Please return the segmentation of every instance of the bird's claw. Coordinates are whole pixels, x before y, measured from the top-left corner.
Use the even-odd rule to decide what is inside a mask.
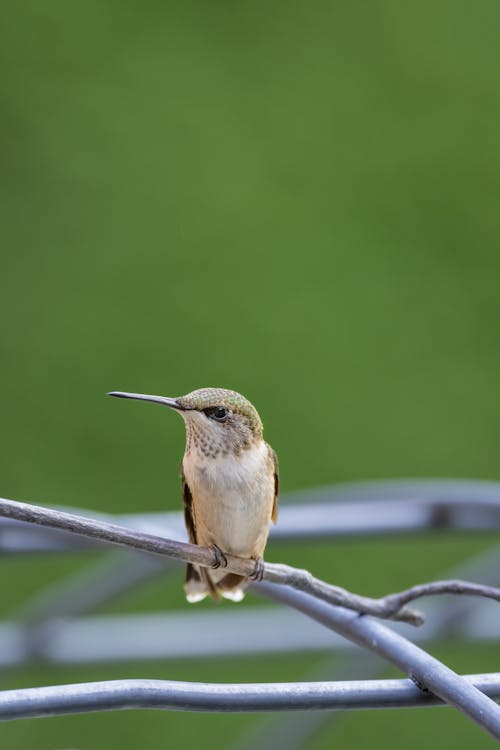
[[[211,545],[211,549],[213,550],[214,554],[214,561],[212,564],[212,569],[217,569],[221,567],[223,568],[227,567],[227,559],[221,549],[216,545]]]
[[[255,567],[253,573],[249,576],[250,580],[255,581],[262,581],[264,574],[264,561],[261,559],[257,559],[255,562]]]

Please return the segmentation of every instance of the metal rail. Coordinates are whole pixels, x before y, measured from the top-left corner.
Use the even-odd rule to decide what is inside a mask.
[[[312,711],[306,714],[286,714],[280,713],[259,717],[241,738],[237,738],[231,746],[231,750],[253,750],[256,746],[263,750],[274,750],[278,747],[285,747],[289,750],[299,750],[310,746],[311,738],[327,723],[330,736],[343,717],[343,712],[330,713],[322,711]],[[459,597],[444,601],[440,599],[429,600],[425,603],[426,625],[416,632],[418,643],[430,638],[439,640],[446,637],[465,638],[469,645],[489,631],[493,641],[498,635],[498,615],[496,608],[478,612],[472,599]],[[311,680],[338,679],[372,679],[383,675],[384,663],[381,659],[362,650],[355,651],[351,650],[340,656],[337,648],[332,659],[323,659],[317,667],[307,675]],[[494,547],[460,564],[448,572],[445,577],[475,580],[496,585],[500,577],[500,547]]]
[[[495,739],[500,740],[500,709],[494,702],[439,661],[380,622],[339,607],[333,607],[307,594],[293,590],[288,587],[262,582],[258,588],[271,599],[291,606],[336,632],[385,658],[410,676],[412,680],[424,691],[429,691],[457,709],[488,731]]]
[[[40,624],[13,620],[0,622],[0,668],[10,668],[28,663],[35,658],[46,663],[61,665],[106,664],[163,659],[228,657],[278,653],[337,651],[352,651],[355,646],[344,638],[323,628],[317,623],[295,612],[268,606],[260,607],[231,608],[215,609],[127,614],[103,614],[61,618],[57,616]],[[424,627],[411,631],[411,640],[422,645],[437,641],[450,632],[460,643],[482,642],[499,643],[498,604],[487,602],[474,602],[469,599],[467,608],[465,599],[460,610],[443,603],[429,611],[429,621]],[[408,627],[391,624],[393,630],[408,636]]]
[[[27,689],[0,693],[0,719],[133,707],[155,707],[182,710],[310,710],[326,708],[383,707],[391,705],[430,705],[441,699],[464,713],[500,740],[500,708],[487,696],[500,697],[496,691],[500,675],[482,675],[483,683],[461,677],[389,627],[285,586],[261,583],[256,590],[301,612],[351,641],[371,650],[406,671],[419,688],[406,681],[366,681],[276,684],[261,686],[219,686],[139,680]],[[327,503],[323,489],[310,494],[314,502],[305,508],[291,504],[284,510],[285,520],[275,540],[372,533],[384,534],[458,528],[490,530],[500,527],[500,485],[496,483],[461,483],[439,482],[421,483],[412,481],[327,489]],[[51,650],[67,633],[89,625],[91,618],[63,619],[69,614],[77,614],[100,606],[110,596],[118,595],[159,571],[155,564],[136,571],[130,556],[130,568],[122,581],[117,582],[115,563],[109,564],[109,576],[93,593],[91,589],[97,573],[80,576],[81,603],[71,599],[71,581],[53,589],[51,596],[35,601],[25,612],[25,627],[18,645],[18,664],[34,655],[58,659]],[[54,530],[35,528],[43,537],[37,538],[29,524],[5,519],[0,525],[0,548],[11,549],[62,549],[69,543],[73,549],[76,538]],[[172,540],[185,538],[178,514],[142,514],[114,517],[129,528],[121,532],[124,544],[143,547],[147,531],[170,533]],[[16,653],[16,626],[5,622],[0,631],[1,647],[12,655]],[[114,541],[99,531],[99,521],[73,518],[74,530],[83,535],[92,526],[90,535],[103,540]],[[464,619],[464,630],[474,635],[498,635],[493,632],[481,631],[481,621]],[[404,684],[413,691],[414,697],[397,697],[389,683]],[[104,618],[93,618],[96,629],[88,641],[103,633]],[[50,525],[57,514],[46,511],[36,522]],[[452,624],[445,611],[435,634]],[[245,610],[246,617],[265,618],[265,613],[260,609],[254,613]],[[83,539],[78,548],[97,546],[95,540]],[[472,608],[475,612],[491,605],[482,603]],[[270,705],[269,697],[275,696],[280,706]],[[130,622],[137,638],[138,621]],[[335,636],[331,632],[327,641],[330,648]],[[202,551],[197,549],[189,555],[200,556]],[[376,687],[375,694],[370,699],[370,688]],[[168,539],[162,540],[165,549],[169,548]],[[32,505],[34,520],[37,509]],[[278,645],[268,644],[274,651]],[[84,662],[90,655],[83,653]],[[285,619],[288,628],[290,614]],[[426,637],[432,637],[432,627]]]
[[[424,693],[409,680],[377,680],[295,683],[226,684],[145,680],[136,679],[85,683],[12,690],[0,692],[0,720],[7,720],[91,712],[138,709],[153,709],[206,712],[258,712],[304,710],[334,710],[423,707],[444,704],[437,697]],[[477,692],[485,701],[500,700],[500,673],[492,674],[466,675],[460,678],[467,687]]]
[[[285,494],[282,499],[279,525],[271,530],[271,537],[275,542],[301,539],[385,536],[420,533],[426,531],[476,531],[491,532],[500,529],[500,483],[483,481],[429,480],[396,480],[392,481],[356,483]],[[0,518],[0,552],[80,551],[86,549],[102,548],[102,544],[90,538],[71,539],[62,531],[38,527],[7,518]],[[65,510],[120,524],[142,532],[159,534],[178,541],[186,538],[181,512],[122,514],[97,514],[93,511],[69,508]]]
[[[21,666],[34,657],[47,663],[64,664],[106,663],[181,658],[197,658],[304,651],[352,651],[355,645],[296,612],[267,607],[250,607],[128,614],[79,616],[110,600],[104,598],[107,591],[113,597],[129,589],[122,584],[135,585],[140,580],[133,576],[134,556],[114,552],[103,564],[88,568],[37,594],[20,612],[17,620],[0,622],[0,667]],[[421,605],[426,615],[426,625],[412,632],[412,639],[418,643],[434,642],[449,635],[464,642],[495,642],[500,638],[497,604],[467,597],[429,599]],[[449,575],[497,585],[500,578],[500,547],[495,547],[450,571]],[[392,627],[400,633],[408,633],[407,627],[395,623]],[[141,565],[148,559],[141,555],[136,563]],[[154,576],[159,570],[154,567],[148,572]],[[150,557],[151,562],[158,562],[157,557]]]

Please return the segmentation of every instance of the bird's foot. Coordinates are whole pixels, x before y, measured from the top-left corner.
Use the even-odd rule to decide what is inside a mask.
[[[217,569],[221,567],[223,568],[227,567],[227,559],[223,552],[218,546],[214,544],[215,545],[210,545],[214,553],[214,561],[212,564],[212,569]]]
[[[264,574],[264,562],[262,558],[255,560],[255,567],[253,573],[249,576],[250,580],[255,581],[262,581]]]

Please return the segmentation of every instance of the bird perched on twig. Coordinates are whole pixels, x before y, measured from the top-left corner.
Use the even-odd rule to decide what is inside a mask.
[[[191,564],[187,565],[185,590],[188,601],[197,602],[210,595],[216,600],[221,596],[240,602],[250,579],[224,571],[225,554],[257,560],[256,575],[265,549],[271,520],[276,524],[278,511],[278,463],[276,453],[263,439],[263,426],[257,410],[245,397],[235,391],[216,388],[203,388],[177,398],[113,391],[111,396],[149,401],[167,406],[179,412],[186,425],[186,447],[181,466],[185,523],[191,543],[212,547],[216,553],[217,569],[209,569]]]

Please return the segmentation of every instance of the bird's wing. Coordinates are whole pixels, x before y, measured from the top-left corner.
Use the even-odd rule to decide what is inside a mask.
[[[185,590],[188,600],[194,602],[204,598],[209,592],[214,599],[218,599],[219,595],[217,590],[205,568],[201,568],[191,563],[187,563],[186,567]],[[193,505],[192,493],[186,480],[182,464],[180,467],[180,472],[182,484],[184,507],[184,515],[185,523],[189,539],[192,544],[197,544],[196,526]]]
[[[193,544],[197,544],[196,529],[193,508],[193,504],[191,491],[187,482],[185,476],[182,464],[181,463],[180,470],[182,485],[184,508],[184,519],[190,542]]]
[[[278,506],[279,484],[279,469],[278,458],[276,453],[269,445],[271,457],[274,467],[274,499],[272,511],[272,520],[276,525],[278,517]]]

